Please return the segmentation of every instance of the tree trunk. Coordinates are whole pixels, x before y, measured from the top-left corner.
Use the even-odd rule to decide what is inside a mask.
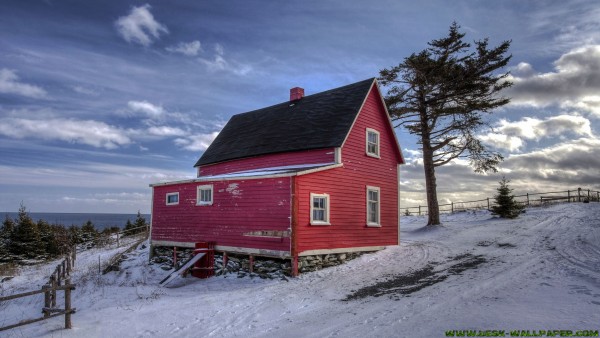
[[[429,139],[425,140],[423,137],[423,157],[427,199],[428,211],[428,221],[427,225],[436,225],[440,224],[439,211],[439,207],[437,197],[437,189],[435,173],[435,167],[433,163],[433,152],[430,145]]]
[[[440,224],[439,215],[439,207],[437,197],[437,189],[435,173],[435,168],[433,158],[434,152],[431,145],[430,127],[424,100],[424,96],[420,96],[421,108],[420,112],[421,136],[423,155],[424,170],[426,186],[426,190],[428,211],[428,221],[427,225],[431,226]]]

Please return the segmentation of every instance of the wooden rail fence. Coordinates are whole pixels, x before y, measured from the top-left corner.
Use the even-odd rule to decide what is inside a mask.
[[[66,255],[62,262],[58,264],[54,272],[50,275],[48,283],[42,286],[41,290],[32,291],[8,296],[0,297],[0,302],[31,296],[44,293],[44,305],[42,309],[43,317],[32,319],[23,320],[15,324],[0,327],[0,331],[8,330],[14,328],[59,316],[65,315],[65,328],[69,330],[72,326],[71,321],[71,314],[75,313],[76,309],[72,308],[71,299],[71,291],[75,289],[75,285],[70,282],[70,275],[74,266],[76,258],[76,248],[72,247],[70,252]],[[57,291],[64,291],[65,304],[64,309],[56,307]]]
[[[600,191],[579,188],[572,190],[535,193],[528,193],[520,195],[515,195],[516,200],[520,203],[527,206],[533,206],[546,204],[552,202],[600,202]],[[452,213],[462,211],[484,209],[491,210],[491,207],[495,205],[494,199],[489,197],[481,200],[452,202],[444,204],[439,204],[440,209],[440,213]],[[422,206],[417,206],[402,208],[404,210],[403,215],[427,215],[427,206]]]
[[[0,327],[0,331],[3,331],[55,317],[65,315],[65,329],[69,329],[72,327],[71,320],[71,315],[77,311],[72,306],[71,292],[75,289],[75,285],[70,282],[70,275],[75,265],[76,255],[76,246],[73,246],[60,264],[57,265],[54,271],[49,277],[48,283],[42,286],[41,290],[37,290],[23,293],[0,297],[0,303],[6,301],[35,295],[44,293],[44,305],[42,309],[43,317],[23,320],[17,323],[6,326]],[[130,250],[147,238],[149,226],[142,226],[121,231],[116,234],[116,238],[117,248],[121,245],[122,236],[126,236],[133,232],[133,235],[142,235],[144,238],[138,241],[126,251]],[[64,291],[65,303],[64,308],[57,308],[57,291]],[[87,242],[99,241],[94,239]],[[138,232],[142,227],[144,231]],[[78,243],[81,245],[86,243]]]

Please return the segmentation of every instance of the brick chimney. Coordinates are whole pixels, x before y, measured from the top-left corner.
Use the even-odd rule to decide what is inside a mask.
[[[299,87],[295,87],[291,89],[290,90],[290,101],[295,101],[300,99],[304,97],[304,89]]]

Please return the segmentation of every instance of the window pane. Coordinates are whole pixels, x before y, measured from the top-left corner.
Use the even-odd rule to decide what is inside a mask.
[[[369,223],[378,224],[379,224],[379,191],[377,190],[368,190],[367,193],[368,202],[367,209],[367,219]]]
[[[325,199],[320,197],[315,197],[313,200],[313,208],[319,208],[323,209],[325,206]]]
[[[367,152],[371,154],[378,155],[379,155],[379,136],[376,132],[368,131],[367,136]]]
[[[166,202],[171,203],[177,203],[178,201],[178,195],[168,195],[168,201]]]
[[[377,202],[378,200],[378,192],[376,191],[369,191],[369,200]]]
[[[328,222],[327,216],[328,212],[327,213],[328,203],[328,198],[324,196],[312,196],[312,221]]]
[[[200,201],[203,202],[211,202],[211,190],[210,188],[200,189]]]
[[[368,135],[368,141],[371,143],[377,143],[377,134],[372,132],[369,132]]]

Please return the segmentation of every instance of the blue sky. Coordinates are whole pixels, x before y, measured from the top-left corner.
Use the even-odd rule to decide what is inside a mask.
[[[459,23],[470,41],[489,37],[492,47],[504,40],[512,40],[511,77],[515,84],[507,94],[513,102],[487,118],[494,129],[479,132],[487,145],[502,152],[506,158],[498,174],[476,175],[462,161],[438,169],[439,200],[469,200],[492,195],[502,174],[511,180],[516,193],[581,187],[599,189],[600,139],[596,136],[600,123],[600,6],[594,1],[367,1],[250,2],[246,1],[2,1],[0,5],[0,211],[16,211],[21,201],[33,212],[149,212],[151,200],[149,183],[194,177],[194,163],[232,115],[286,101],[291,87],[301,86],[310,94],[379,75],[379,70],[398,64],[403,58],[426,47],[427,41],[444,36],[453,20]],[[402,168],[401,203],[404,207],[422,203],[425,197],[422,169],[415,137],[400,129],[396,130],[408,163]]]

